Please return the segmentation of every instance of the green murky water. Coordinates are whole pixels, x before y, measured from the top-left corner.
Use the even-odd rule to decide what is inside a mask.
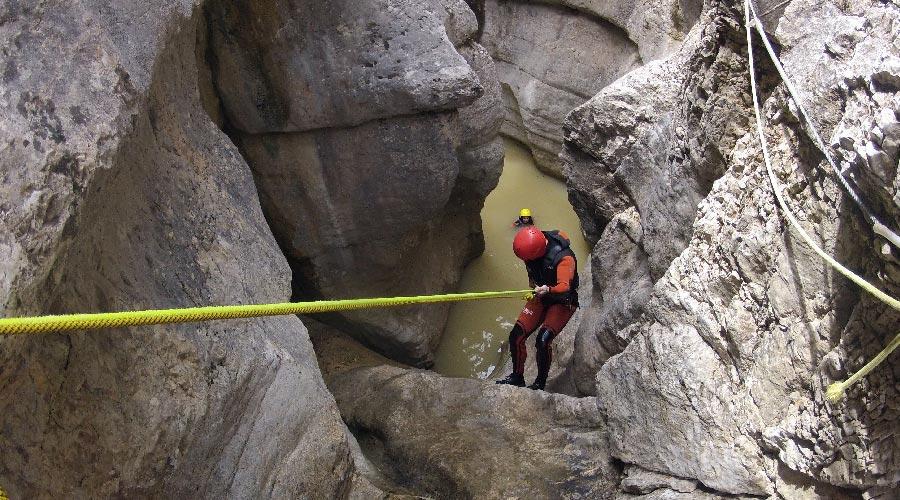
[[[572,239],[572,246],[581,267],[588,257],[588,246],[582,236],[578,219],[567,199],[565,184],[540,172],[536,167],[528,150],[516,142],[507,140],[505,144],[506,154],[503,172],[498,186],[487,198],[482,214],[486,248],[484,254],[472,263],[464,272],[459,291],[493,291],[529,288],[524,264],[512,253],[512,240],[515,234],[512,224],[521,208],[531,208],[537,226],[544,230],[559,229],[566,231]],[[446,330],[436,354],[435,370],[444,375],[462,377],[485,378],[491,374],[500,360],[501,349],[521,309],[522,301],[513,299],[488,300],[453,304]]]

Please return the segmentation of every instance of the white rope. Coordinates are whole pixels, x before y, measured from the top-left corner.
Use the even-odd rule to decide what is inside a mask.
[[[750,0],[745,0],[745,11],[749,66],[752,96],[756,120],[756,127],[758,132],[766,170],[777,200],[789,222],[811,248],[839,272],[868,292],[895,309],[900,310],[900,301],[888,295],[838,262],[822,250],[802,227],[788,206],[782,195],[782,189],[773,172],[764,133],[763,122],[760,104],[758,98],[752,42],[752,33],[750,27]],[[855,383],[880,364],[895,349],[900,345],[900,334],[898,334],[875,358],[845,381],[832,383],[827,389],[826,396],[830,401],[835,402],[841,398],[848,387]],[[753,19],[758,24],[758,18]]]
[[[818,148],[823,153],[842,186],[853,201],[857,204],[872,227],[873,232],[885,238],[896,248],[900,249],[900,236],[879,221],[855,191],[841,172],[831,154],[830,149],[825,144],[818,132],[814,122],[807,112],[800,94],[788,77],[779,59],[776,55],[752,4],[748,6],[753,14],[752,23],[764,44],[769,55],[796,106],[803,120],[806,124],[809,132]],[[748,17],[748,26],[751,21]]]

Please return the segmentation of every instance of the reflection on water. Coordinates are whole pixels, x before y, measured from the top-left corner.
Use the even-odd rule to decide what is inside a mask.
[[[526,207],[532,210],[536,225],[542,229],[563,229],[572,239],[572,246],[581,267],[588,257],[588,246],[582,237],[579,222],[568,200],[564,183],[538,171],[528,151],[516,142],[507,140],[505,144],[506,154],[503,172],[498,186],[487,198],[482,214],[486,248],[484,254],[465,269],[459,291],[493,291],[529,288],[524,264],[516,258],[512,251],[512,240],[515,234],[512,222],[517,218],[519,210]],[[444,375],[479,378],[486,378],[496,368],[502,348],[523,304],[519,298],[456,303],[452,306],[447,327],[436,355],[435,370]]]

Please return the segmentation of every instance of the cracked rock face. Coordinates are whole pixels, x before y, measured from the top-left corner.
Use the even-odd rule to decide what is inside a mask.
[[[102,311],[287,300],[290,295],[290,270],[262,216],[250,170],[236,148],[203,111],[197,80],[196,37],[206,29],[190,3],[146,1],[56,5],[10,2],[1,5],[3,72],[0,88],[0,166],[4,182],[0,186],[0,280],[5,315]],[[258,495],[332,497],[347,491],[353,468],[346,430],[321,377],[304,326],[296,317],[0,338],[0,485],[13,498],[78,496],[85,497],[149,496],[254,497]]]
[[[563,153],[571,199],[590,241],[598,241],[591,254],[595,295],[576,340],[579,389],[592,394],[593,374],[612,355],[622,351],[636,331],[628,326],[641,316],[653,287],[691,238],[697,206],[726,167],[725,157],[747,128],[748,80],[744,61],[745,51],[733,20],[718,11],[692,32],[681,51],[664,61],[653,62],[610,85],[589,102],[573,111],[567,124],[567,145]]]
[[[230,133],[252,166],[264,211],[295,272],[295,293],[302,298],[342,298],[443,293],[457,284],[462,266],[483,248],[479,214],[485,196],[496,185],[502,162],[502,146],[498,138],[502,109],[492,61],[483,48],[471,39],[477,27],[474,15],[462,1],[418,2],[395,0],[373,0],[366,2],[292,2],[273,0],[264,2],[215,2],[208,11],[213,77]],[[409,363],[428,366],[447,317],[447,305],[347,313],[328,319],[380,352]]]
[[[501,132],[529,146],[539,169],[562,178],[562,165],[558,158],[563,142],[562,126],[567,114],[625,73],[646,62],[665,54],[677,47],[700,13],[700,2],[657,1],[625,2],[607,2],[580,0],[537,2],[489,0],[483,2],[483,21],[481,41],[496,60],[507,115]]]
[[[589,236],[597,241],[592,256],[594,295],[576,336],[573,368],[580,391],[596,394],[607,419],[612,455],[627,464],[696,482],[706,491],[785,498],[890,498],[898,485],[897,357],[890,358],[835,406],[825,403],[823,388],[862,366],[895,335],[900,316],[835,273],[786,225],[768,183],[752,118],[741,12],[724,3],[712,4],[676,54],[630,73],[569,115],[564,156],[571,196]],[[884,2],[823,3],[794,0],[772,30],[786,68],[802,92],[823,136],[880,219],[895,229],[900,221],[896,154],[892,137],[900,99],[896,60],[900,8]],[[806,230],[839,260],[896,297],[900,288],[896,251],[874,234],[839,188],[802,126],[760,44],[755,45],[772,164]],[[647,497],[678,498],[685,494],[668,484]],[[643,481],[621,485],[628,494],[644,494]]]

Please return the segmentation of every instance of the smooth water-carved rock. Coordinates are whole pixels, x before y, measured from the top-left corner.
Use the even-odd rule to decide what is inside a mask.
[[[99,9],[76,2],[50,7],[6,3],[0,10],[5,33],[16,33],[0,41],[6,73],[0,89],[2,161],[0,232],[5,315],[102,311],[237,303],[282,302],[290,297],[290,270],[262,216],[250,170],[236,148],[203,111],[198,90],[197,32],[206,29],[190,3],[152,2],[108,2]],[[295,317],[95,331],[0,339],[0,486],[14,498],[75,496],[332,497],[346,493],[353,468],[346,430],[321,377],[303,324]]]
[[[503,133],[527,145],[541,170],[562,178],[562,165],[557,157],[563,145],[563,124],[567,114],[631,69],[669,53],[677,47],[700,13],[700,2],[659,1],[637,2],[560,1],[533,2],[488,0],[482,2],[484,12],[481,40],[497,62],[506,111]]]
[[[535,3],[485,1],[485,18],[481,40],[496,61],[506,110],[503,133],[527,145],[540,169],[560,177],[560,168],[556,157],[562,146],[562,122],[567,114],[605,86],[638,64],[640,60],[634,45],[621,30],[602,20],[557,6]]]
[[[329,383],[345,420],[371,455],[379,455],[392,464],[396,479],[415,491],[444,498],[491,498],[512,496],[526,498],[571,497],[578,498],[610,498],[619,474],[608,458],[602,423],[594,398],[575,398],[473,380],[445,378],[433,373],[386,366],[357,369],[329,376]]]
[[[232,126],[247,134],[302,131],[334,127],[349,127],[377,119],[421,112],[451,111],[469,104],[483,93],[482,85],[470,66],[453,46],[466,44],[476,28],[474,15],[461,1],[368,0],[364,2],[345,0],[326,2],[261,1],[213,2],[209,14],[216,80],[226,114]]]
[[[498,85],[490,57],[471,38],[476,28],[474,15],[462,1],[428,2],[373,0],[361,6],[356,2],[305,2],[300,5],[275,0],[244,6],[263,18],[282,16],[280,22],[257,26],[255,17],[243,15],[242,4],[217,3],[209,10],[214,76],[232,135],[253,168],[264,211],[295,272],[295,294],[302,298],[413,295],[446,292],[457,284],[462,266],[483,248],[479,213],[485,196],[496,185],[503,155],[498,136],[501,113]],[[377,350],[406,362],[428,366],[446,321],[447,305],[346,313],[328,318]],[[359,16],[360,8],[371,15]]]

